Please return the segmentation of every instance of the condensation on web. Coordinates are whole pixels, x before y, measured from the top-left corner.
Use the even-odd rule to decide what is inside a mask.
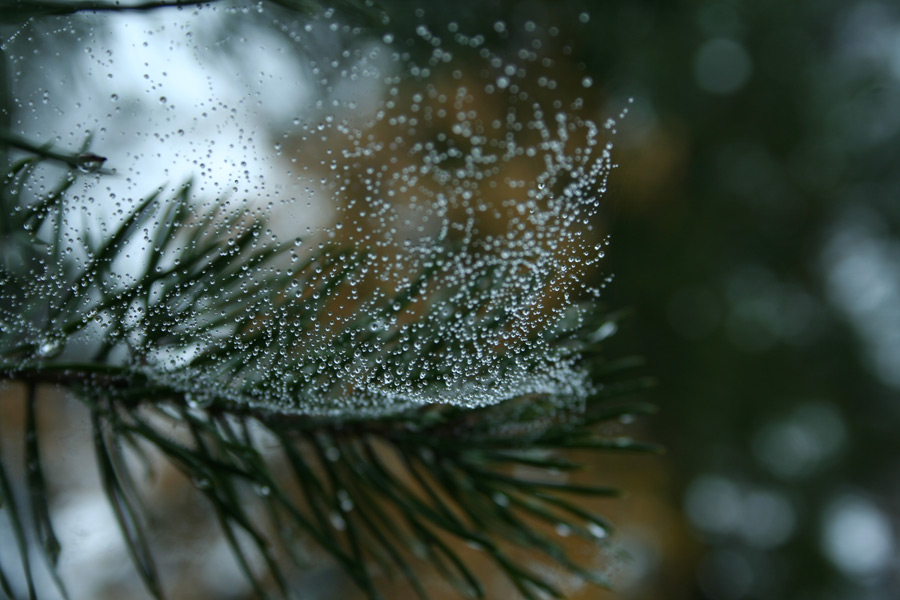
[[[252,302],[215,328],[207,327],[220,283],[206,280],[204,295],[190,307],[134,303],[123,317],[129,324],[105,359],[138,370],[151,381],[182,391],[194,406],[220,399],[282,411],[327,415],[383,414],[429,404],[483,406],[522,396],[543,395],[578,403],[593,391],[566,332],[578,328],[594,297],[605,244],[595,219],[610,171],[614,118],[595,124],[591,79],[569,63],[558,31],[529,21],[517,32],[495,22],[493,32],[507,32],[505,44],[489,44],[484,34],[463,31],[455,23],[373,35],[341,22],[331,11],[310,19],[216,6],[188,11],[162,11],[145,15],[97,15],[42,31],[19,31],[6,44],[17,70],[17,132],[65,146],[78,146],[90,133],[92,150],[106,156],[116,175],[87,177],[67,197],[61,235],[73,241],[67,260],[84,263],[77,242],[110,234],[138,201],[159,188],[160,211],[176,186],[192,178],[192,211],[201,216],[220,204],[220,218],[212,225],[228,244],[253,222],[267,222],[257,245],[274,242],[290,247],[279,259],[241,266],[243,272],[220,284],[248,288],[274,273],[292,275],[267,302]],[[9,327],[34,342],[40,356],[88,356],[108,333],[112,315],[90,310],[90,297],[84,303],[91,323],[80,337],[64,338],[24,317]],[[154,251],[151,234],[135,234],[128,256],[109,266],[109,289],[127,285]],[[34,40],[50,33],[79,52],[73,66],[49,60],[50,47]],[[168,322],[172,334],[147,345],[146,330]],[[36,197],[54,186],[52,167],[32,190]],[[183,224],[185,240],[203,219]]]

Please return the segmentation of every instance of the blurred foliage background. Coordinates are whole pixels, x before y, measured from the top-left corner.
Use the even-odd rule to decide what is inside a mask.
[[[673,481],[670,497],[697,546],[662,558],[663,563],[680,560],[694,574],[687,588],[657,590],[655,598],[887,599],[897,595],[897,394],[900,381],[900,246],[898,242],[898,76],[900,72],[900,14],[892,2],[733,2],[623,2],[591,7],[598,35],[585,51],[584,60],[615,97],[633,95],[637,105],[618,145],[621,168],[614,180],[612,236],[614,282],[606,301],[635,307],[628,334],[619,337],[643,354],[660,383],[654,395],[662,412],[652,423],[655,435],[669,446]]]
[[[630,557],[621,568],[619,593],[584,592],[583,598],[858,600],[894,599],[900,582],[897,535],[900,501],[897,448],[900,378],[900,110],[900,9],[892,2],[841,0],[741,0],[534,2],[455,2],[429,8],[425,19],[440,23],[455,20],[463,30],[491,31],[497,19],[519,26],[526,21],[574,23],[587,11],[590,20],[572,30],[573,42],[566,51],[577,68],[593,79],[597,116],[616,114],[633,98],[630,114],[619,126],[615,156],[620,166],[613,176],[603,226],[612,238],[608,271],[616,276],[603,301],[611,307],[631,307],[632,314],[613,341],[620,353],[642,355],[659,385],[646,396],[659,405],[661,413],[643,426],[670,450],[664,459],[604,459],[599,468],[631,490],[630,498],[606,509],[621,526],[620,541]],[[405,3],[383,2],[395,29],[422,21]]]

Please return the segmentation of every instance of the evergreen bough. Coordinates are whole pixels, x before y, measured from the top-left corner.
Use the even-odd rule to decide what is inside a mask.
[[[272,337],[272,319],[310,325],[324,318],[328,299],[341,294],[365,253],[359,248],[327,245],[284,268],[294,244],[265,242],[266,220],[230,211],[221,202],[197,215],[190,183],[169,194],[162,188],[145,197],[104,233],[66,237],[67,200],[78,178],[108,176],[103,160],[86,146],[72,153],[17,136],[7,128],[0,135],[7,152],[25,156],[12,164],[0,184],[2,267],[0,271],[0,379],[21,384],[25,392],[23,481],[0,456],[0,514],[10,522],[21,564],[0,564],[0,595],[16,598],[9,573],[21,569],[30,599],[38,596],[30,548],[38,547],[63,597],[66,585],[55,573],[61,549],[54,529],[44,462],[50,459],[36,421],[42,388],[61,387],[78,397],[89,410],[99,477],[138,573],[153,597],[165,598],[165,587],[155,561],[133,459],[156,451],[189,478],[209,504],[243,572],[260,597],[293,597],[288,564],[305,565],[296,551],[300,536],[322,548],[372,598],[381,598],[374,574],[401,575],[422,599],[430,596],[420,572],[427,563],[467,597],[484,597],[484,588],[450,540],[462,540],[486,555],[526,599],[564,596],[555,582],[518,559],[511,548],[524,546],[590,583],[609,585],[604,575],[569,556],[553,531],[562,529],[601,545],[613,528],[604,517],[584,509],[578,497],[619,495],[613,487],[567,483],[558,474],[583,467],[567,459],[565,450],[658,451],[655,445],[598,434],[597,424],[651,411],[652,407],[626,398],[648,382],[631,374],[632,360],[610,360],[603,355],[603,326],[618,319],[589,301],[572,307],[579,315],[572,326],[548,326],[532,334],[543,348],[571,358],[579,372],[589,373],[591,395],[574,400],[551,393],[525,393],[491,405],[470,407],[441,403],[383,411],[378,397],[358,399],[352,410],[330,411],[264,403],[273,381],[260,377],[274,356],[289,362],[298,340]],[[193,3],[16,2],[3,2],[0,13],[7,22],[80,12],[142,10]],[[438,271],[425,268],[398,294],[381,298],[363,316],[343,322],[333,338],[350,347],[364,342],[374,314],[405,309]],[[202,348],[163,376],[147,368],[148,359],[200,339]],[[330,373],[309,374],[302,363],[286,368],[281,390],[302,392],[310,377],[339,380],[340,347]],[[112,277],[139,238],[154,248],[140,272],[130,278]],[[422,328],[420,354],[464,353],[433,329]],[[504,329],[511,316],[459,304],[456,309],[478,312],[475,327]],[[415,316],[438,327],[452,315],[445,297]],[[486,269],[471,279],[472,294],[500,284],[496,270]],[[47,164],[63,168],[57,186],[44,190],[36,173],[46,178]],[[208,390],[192,376],[210,371],[219,384]],[[289,301],[291,287],[305,289],[301,302]],[[302,12],[316,9],[301,2],[289,7]],[[358,14],[381,14],[362,4]],[[260,556],[265,567],[262,573],[252,566]]]

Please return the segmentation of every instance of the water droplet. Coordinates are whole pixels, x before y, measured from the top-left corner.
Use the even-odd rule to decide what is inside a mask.
[[[340,489],[336,494],[342,511],[346,513],[351,511],[354,507],[354,502],[346,491],[347,490]]]
[[[104,157],[91,153],[81,153],[76,158],[76,166],[78,170],[84,173],[96,173],[100,170],[107,159]]]
[[[335,512],[330,512],[329,518],[333,528],[338,531],[344,531],[346,528],[346,523],[343,517],[339,513]]]
[[[608,536],[608,532],[606,528],[594,522],[590,522],[587,526],[588,531],[597,539],[603,539]]]
[[[610,337],[616,333],[618,328],[617,324],[613,321],[607,321],[592,334],[591,341],[595,343]]]
[[[63,348],[62,340],[53,338],[47,338],[38,345],[37,352],[38,358],[44,359],[53,358],[59,355]]]
[[[185,402],[189,408],[196,409],[200,409],[208,407],[214,403],[214,396],[203,392],[189,392],[185,394]]]

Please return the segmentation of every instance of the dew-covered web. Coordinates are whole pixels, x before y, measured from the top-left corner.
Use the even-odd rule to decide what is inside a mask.
[[[595,298],[606,241],[594,226],[611,165],[613,118],[596,125],[580,94],[594,93],[591,79],[559,62],[566,60],[557,31],[528,21],[518,32],[496,23],[493,31],[508,33],[504,48],[493,48],[484,34],[463,31],[454,23],[374,35],[341,22],[329,13],[303,20],[255,7],[250,11],[216,5],[189,11],[158,11],[143,17],[97,14],[53,32],[27,26],[7,42],[18,105],[13,130],[60,147],[79,148],[90,135],[90,151],[103,155],[112,173],[79,178],[30,234],[46,242],[26,286],[5,286],[4,343],[30,350],[23,360],[76,360],[91,355],[138,373],[153,385],[182,392],[193,406],[222,401],[295,413],[339,416],[385,414],[423,405],[483,406],[537,394],[576,404],[592,392],[569,334],[580,327]],[[23,206],[37,206],[65,178],[58,168],[45,163],[23,184]],[[51,55],[38,39],[51,33],[74,51],[70,64]],[[50,308],[38,315],[25,309],[37,295],[49,299]],[[110,252],[105,242],[123,230],[127,233]]]

